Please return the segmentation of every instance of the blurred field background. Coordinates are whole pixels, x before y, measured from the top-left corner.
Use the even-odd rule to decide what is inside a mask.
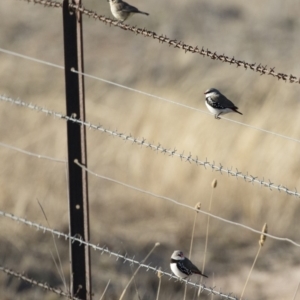
[[[236,104],[243,115],[231,114],[226,117],[300,140],[299,86],[222,63],[176,49],[147,38],[109,26],[83,16],[85,72],[112,81],[206,111],[203,92],[210,87],[217,88]],[[216,121],[213,116],[183,108],[91,79],[86,78],[86,118],[89,122],[132,135],[194,156],[265,179],[292,189],[300,187],[299,143],[267,134],[223,120]],[[88,131],[88,166],[95,172],[155,193],[170,197],[192,206],[201,201],[201,209],[207,211],[211,192],[211,182],[215,178],[219,181],[212,202],[212,213],[260,230],[266,221],[271,234],[300,241],[298,223],[300,211],[299,199],[205,169],[98,132]],[[150,1],[130,0],[131,4],[149,13],[149,17],[137,14],[128,20],[129,24],[148,29],[186,43],[253,63],[276,67],[275,71],[299,76],[299,15],[300,3],[290,0],[247,1],[229,0]],[[147,261],[169,271],[169,258],[174,250],[180,249],[188,256],[194,212],[98,178],[89,175],[91,242],[106,245],[114,251],[128,254],[141,261],[156,242],[162,243]],[[66,171],[64,164],[39,159],[0,147],[1,166],[0,175],[1,190],[0,209],[35,222],[47,225],[37,201],[41,202],[52,227],[68,233],[68,209]],[[60,9],[50,8],[15,0],[0,0],[1,19],[0,48],[6,49],[63,66],[62,14]],[[246,230],[211,219],[207,261],[205,271],[209,276],[205,284],[239,297],[258,247],[259,236]],[[9,55],[0,52],[1,93],[60,112],[65,112],[64,71]],[[49,251],[55,252],[52,237],[0,217],[1,231],[0,264],[55,286],[63,287]],[[66,122],[1,102],[0,142],[40,154],[66,159]],[[267,238],[245,293],[246,299],[292,299],[300,279],[300,265],[299,247]],[[104,299],[118,299],[132,274],[130,266],[97,252],[92,252],[92,270],[94,299],[99,299],[109,278],[111,282]],[[48,293],[0,273],[1,299],[59,299],[56,295]],[[158,280],[156,275],[141,269],[135,282],[141,299],[155,299]],[[207,217],[198,214],[192,259],[195,264],[202,268]],[[163,277],[160,299],[182,299],[184,287],[179,283]],[[83,6],[111,18],[108,2],[104,0],[83,0]],[[58,246],[66,277],[69,277],[68,243],[58,239]],[[124,299],[139,299],[132,284]],[[194,290],[189,290],[188,299],[193,299]]]

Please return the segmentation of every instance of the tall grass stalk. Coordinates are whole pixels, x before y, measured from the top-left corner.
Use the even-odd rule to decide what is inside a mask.
[[[299,282],[296,290],[292,300],[295,300],[296,298],[297,293],[299,288],[300,282]]]
[[[58,265],[55,258],[51,250],[49,250],[53,261],[57,270],[58,273],[62,281],[66,292],[68,291],[66,283],[66,280],[63,271],[61,259],[59,254],[56,242],[56,240],[53,233],[52,232],[52,237],[55,249],[56,254],[58,259]],[[50,224],[47,217],[42,205],[41,204],[39,200],[37,198],[37,201],[40,207],[46,221],[49,228],[51,228]]]
[[[139,266],[134,273],[124,289],[119,299],[120,300],[122,300],[127,290],[127,289],[132,281],[135,277],[141,267],[142,266]],[[157,242],[150,251],[147,255],[141,262],[142,263],[144,263],[152,253],[155,249],[157,247],[161,244]]]
[[[157,275],[159,279],[159,282],[157,292],[156,300],[159,300],[159,297],[161,285],[161,279],[162,275],[161,270],[161,266],[158,270]]]
[[[213,275],[213,286],[215,286],[214,272]],[[211,300],[213,300],[214,296],[214,293],[211,293]]]
[[[110,278],[101,296],[99,300],[102,300],[107,290],[110,283]]]
[[[198,202],[195,207],[198,210],[195,213],[193,227],[192,231],[190,247],[189,254],[189,258],[191,261],[191,256],[193,244],[195,228],[195,226],[197,218],[198,212],[201,208],[201,204],[202,203]],[[183,299],[185,300],[186,299],[187,285],[188,284],[185,284],[184,297]]]
[[[205,246],[204,253],[202,269],[203,274],[205,270],[205,268],[206,258],[208,242],[209,232],[210,217],[209,215],[207,219],[206,234]],[[207,211],[211,212],[212,203],[213,197],[213,192],[214,190],[217,186],[217,181],[218,180],[214,179],[211,184],[212,189],[211,194],[209,205],[209,210]],[[201,293],[201,289],[199,286],[198,292],[198,296],[199,298]],[[200,283],[202,283],[203,277],[200,278]]]
[[[256,255],[253,263],[249,273],[243,289],[241,295],[240,300],[242,300],[242,298],[246,289],[247,285],[253,269],[255,265],[257,259],[259,255],[261,249],[264,244],[266,237],[265,232],[266,234],[268,230],[267,223],[265,223],[263,227],[261,237],[260,235],[259,246],[258,251]]]

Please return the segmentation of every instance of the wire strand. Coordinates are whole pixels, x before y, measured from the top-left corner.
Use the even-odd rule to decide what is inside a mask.
[[[38,63],[53,67],[58,68],[64,70],[64,67],[60,65],[59,65],[49,62],[39,59],[38,59],[28,56],[15,52],[1,48],[0,47],[0,52],[10,55],[14,56],[28,60]]]
[[[66,160],[58,159],[51,157],[43,155],[38,154],[21,149],[4,143],[0,142],[0,147],[2,147],[10,149],[27,155],[39,158],[40,159],[44,159],[60,163],[67,163],[67,161]]]
[[[148,142],[145,138],[140,139],[133,137],[130,133],[129,135],[112,130],[107,129],[99,125],[95,125],[89,122],[78,119],[64,115],[64,114],[49,110],[40,106],[25,102],[19,99],[15,99],[8,97],[4,95],[0,95],[0,100],[9,103],[21,106],[35,111],[44,113],[48,116],[52,116],[61,119],[79,124],[85,126],[89,129],[92,129],[106,133],[114,137],[118,137],[126,141],[130,141],[134,144],[147,147],[155,151],[163,154],[167,154],[172,157],[175,156],[186,162],[193,163],[200,166],[204,167],[205,169],[208,167],[215,171],[229,175],[236,178],[242,178],[245,182],[252,183],[256,183],[261,186],[269,188],[270,190],[274,189],[280,192],[282,191],[287,193],[289,195],[300,197],[300,193],[296,189],[293,191],[285,186],[278,184],[273,183],[271,180],[259,179],[258,176],[254,176],[248,173],[242,173],[236,167],[236,171],[233,171],[232,168],[226,168],[221,164],[215,164],[214,160],[212,163],[206,160],[205,161],[198,159],[198,156],[193,157],[191,153],[187,155],[183,152],[179,154],[175,147],[173,150],[163,147],[160,143],[157,145]]]
[[[258,234],[261,235],[261,230],[257,230],[249,226],[220,217],[208,212],[201,210],[203,209],[199,210],[196,208],[191,206],[180,202],[174,199],[151,192],[131,185],[109,177],[102,175],[96,173],[87,168],[83,165],[78,162],[78,159],[73,162],[89,173],[97,177],[123,186],[136,191],[152,196],[156,198],[168,201],[177,205],[197,212],[206,215],[223,222],[236,226],[243,228]],[[286,238],[284,238],[269,234],[266,233],[265,235],[275,240],[281,241],[288,242],[300,248],[300,244],[290,239]]]
[[[275,67],[267,67],[267,65],[253,63],[249,63],[243,60],[237,59],[233,57],[229,57],[224,54],[219,55],[216,51],[205,50],[203,46],[201,49],[197,46],[192,46],[178,40],[169,38],[165,35],[161,34],[159,35],[153,31],[136,27],[137,26],[131,26],[122,22],[108,18],[103,15],[99,15],[93,11],[87,9],[82,6],[76,5],[78,4],[69,3],[69,8],[74,10],[94,19],[102,22],[110,26],[114,26],[126,31],[128,31],[140,36],[150,38],[155,40],[162,44],[166,44],[180,50],[205,57],[211,59],[215,61],[224,62],[236,67],[244,67],[245,70],[251,70],[260,74],[261,75],[268,75],[277,78],[278,80],[282,80],[286,82],[300,84],[300,78],[291,74],[290,75],[283,73],[279,72],[275,72]],[[46,0],[24,0],[29,3],[40,4],[46,7],[55,7],[60,8],[62,7],[62,3],[54,1]]]
[[[150,97],[172,104],[178,106],[208,115],[212,115],[209,112],[199,109],[180,103],[174,101],[169,99],[152,94],[117,83],[103,78],[85,73],[80,72],[72,68],[71,71],[78,74],[82,75],[88,78],[94,79],[112,85],[134,92]],[[281,134],[277,133],[258,127],[234,120],[221,116],[223,120],[237,124],[258,131],[276,136],[282,138],[295,142],[300,143],[299,139],[294,138]],[[32,61],[49,66],[61,69],[65,67],[55,64],[49,62],[34,58],[1,48],[0,47],[0,52],[1,52],[18,57]]]
[[[204,214],[212,217],[220,221],[249,230],[256,233],[261,234],[261,231],[255,229],[249,226],[236,222],[231,221],[217,216],[202,210],[198,210],[191,206],[182,203],[175,200],[171,198],[156,194],[131,185],[103,175],[98,174],[92,171],[81,164],[76,159],[75,164],[76,164],[83,169],[94,176],[108,181],[113,182],[139,192],[161,199],[166,200],[175,204]],[[0,142],[0,146],[17,151],[24,154],[42,159],[46,159],[55,162],[64,163],[68,162],[66,160],[62,160],[54,158],[47,156],[40,155],[35,153],[29,152],[19,148],[5,144]],[[282,238],[275,236],[266,234],[268,236],[276,240],[289,242],[299,247],[300,245],[292,240],[286,238]]]
[[[160,100],[179,106],[188,109],[205,114],[209,115],[213,115],[212,114],[206,111],[199,109],[180,103],[152,94],[145,92],[117,83],[107,80],[102,78],[77,71],[73,68],[72,67],[71,71],[80,75],[107,83],[127,90],[141,94],[147,96]],[[261,128],[238,121],[234,120],[221,116],[220,117],[221,119],[243,126],[259,131],[269,134],[273,135],[289,140],[299,143],[300,143],[300,140],[287,136],[277,133]]]
[[[127,262],[131,265],[135,265],[148,271],[153,271],[156,275],[159,271],[162,275],[168,277],[170,281],[171,279],[178,281],[180,280],[174,275],[164,271],[160,270],[158,266],[154,267],[150,264],[146,264],[135,259],[135,257],[131,258],[126,254],[124,255],[111,251],[108,247],[104,246],[103,247],[84,240],[78,237],[74,237],[64,233],[57,230],[52,229],[22,218],[18,217],[14,215],[0,210],[0,216],[5,217],[12,220],[26,225],[33,229],[42,231],[44,233],[50,233],[54,235],[58,238],[63,238],[72,242],[72,243],[77,242],[81,245],[89,247],[95,251],[99,251],[104,254],[115,257],[117,261],[122,259],[124,263]],[[237,298],[225,293],[219,292],[214,288],[206,287],[205,284],[198,284],[189,280],[185,279],[181,279],[180,282],[188,285],[195,288],[201,288],[202,291],[206,291],[210,294],[214,294],[226,299],[237,300]]]

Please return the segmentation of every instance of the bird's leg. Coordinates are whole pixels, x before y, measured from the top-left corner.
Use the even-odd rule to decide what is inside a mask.
[[[219,114],[215,114],[215,119],[222,119],[218,116],[222,113],[217,113]]]

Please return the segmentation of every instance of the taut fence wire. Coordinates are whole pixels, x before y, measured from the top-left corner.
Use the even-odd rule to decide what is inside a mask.
[[[210,169],[232,177],[244,179],[245,182],[254,184],[255,183],[263,187],[269,188],[271,190],[276,190],[279,192],[284,192],[289,195],[300,198],[300,194],[295,187],[294,191],[280,184],[273,183],[270,179],[267,181],[263,178],[261,179],[248,173],[244,173],[235,168],[235,170],[224,167],[221,163],[218,165],[212,162],[201,160],[196,156],[193,156],[189,151],[189,154],[180,153],[175,149],[168,149],[164,147],[159,143],[157,145],[148,142],[145,138],[140,139],[133,137],[130,133],[129,135],[113,130],[107,129],[100,125],[96,125],[71,117],[47,109],[30,103],[27,103],[19,99],[14,99],[4,95],[0,95],[0,101],[2,101],[20,106],[43,113],[50,116],[72,122],[77,123],[90,129],[92,129],[106,133],[114,137],[118,137],[126,141],[129,141],[135,144],[149,148],[159,153],[166,154],[172,157],[178,157],[183,161],[195,164],[204,167],[205,169],[210,168]]]
[[[161,270],[159,266],[154,267],[149,264],[142,263],[135,259],[134,255],[131,259],[126,253],[125,255],[115,252],[111,251],[106,245],[102,247],[93,243],[86,241],[79,237],[73,237],[68,234],[63,233],[57,230],[52,229],[22,218],[16,216],[12,214],[0,211],[0,216],[5,217],[17,222],[27,225],[31,228],[44,233],[50,233],[58,238],[64,238],[65,240],[69,240],[73,243],[77,241],[80,245],[89,247],[96,251],[100,251],[101,255],[106,254],[111,257],[115,257],[116,261],[121,260],[125,263],[129,263],[131,266],[134,265],[141,268],[145,269],[147,271],[153,271],[156,275],[159,271],[161,275],[168,277],[169,280],[179,281],[178,277],[165,271]],[[191,287],[196,288],[211,294],[220,296],[222,298],[233,300],[238,300],[237,297],[232,296],[231,297],[232,293],[228,294],[216,290],[215,287],[206,287],[205,284],[198,284],[185,279],[183,279],[179,282],[188,284]],[[4,271],[3,266],[0,270]],[[62,296],[69,295],[65,293],[66,294]]]
[[[188,109],[209,115],[211,115],[211,113],[204,110],[200,109],[181,103],[176,102],[172,100],[165,98],[149,93],[136,89],[108,80],[95,76],[85,73],[83,73],[73,69],[71,69],[71,71],[80,75],[100,81],[111,85],[137,93],[163,101]],[[295,138],[274,132],[248,124],[242,122],[227,118],[222,115],[220,119],[224,120],[243,126],[268,134],[269,134],[282,138],[299,143],[300,143],[300,140]],[[1,52],[1,47],[0,50]]]
[[[224,54],[218,54],[214,51],[207,49],[206,51],[202,46],[201,50],[198,46],[192,46],[178,40],[169,38],[165,35],[159,35],[153,31],[132,26],[120,22],[106,17],[102,15],[99,15],[95,12],[87,9],[82,6],[80,6],[69,3],[69,7],[74,10],[79,11],[83,14],[89,17],[102,22],[108,25],[117,27],[124,30],[129,31],[137,35],[140,35],[144,37],[148,37],[158,41],[159,42],[164,43],[175,48],[183,50],[183,51],[201,55],[217,61],[224,62],[237,67],[243,67],[247,70],[249,69],[262,75],[269,75],[283,81],[291,83],[300,83],[300,78],[294,75],[290,74],[290,75],[283,73],[279,72],[275,72],[275,67],[268,67],[260,63],[249,63],[245,61],[237,59],[233,57],[232,58]],[[62,8],[62,3],[54,1],[46,0],[22,0],[29,3],[40,4],[49,7]]]
[[[0,142],[0,147],[2,147],[16,151],[30,156],[40,158],[38,159],[43,159],[52,161],[60,163],[67,163],[67,160],[59,159],[51,157],[44,155],[39,154],[24,150],[17,147]]]
[[[161,199],[168,201],[174,204],[203,214],[225,223],[243,228],[258,234],[261,234],[261,231],[253,228],[249,226],[223,218],[203,210],[197,210],[196,208],[180,202],[172,198],[157,194],[126,183],[94,172],[91,170],[85,167],[77,161],[73,162],[80,167],[84,169],[92,175],[99,178],[115,183],[136,191]],[[58,159],[56,158],[43,155],[31,152],[9,145],[0,142],[0,147],[7,148],[21,153],[27,155],[38,158],[60,163],[67,163],[67,160]],[[268,237],[275,240],[288,242],[300,248],[300,244],[288,238],[280,237],[266,233],[264,234]]]
[[[128,90],[132,92],[138,93],[142,95],[150,97],[178,106],[198,112],[206,114],[211,116],[211,113],[207,111],[200,109],[181,103],[150,93],[133,88],[129,87],[125,85],[108,80],[103,78],[78,71],[73,68],[72,67],[71,71],[78,74],[82,75],[88,78],[94,79],[114,86]],[[235,120],[227,118],[222,115],[221,119],[226,121],[253,129],[264,133],[269,134],[295,142],[300,143],[300,140],[295,138],[274,132],[258,127]],[[28,60],[32,61],[52,67],[64,70],[64,67],[53,63],[38,59],[18,53],[8,50],[4,49],[0,47],[0,52],[1,52]]]
[[[168,149],[160,144],[149,143],[145,138],[139,138],[113,130],[107,129],[101,125],[95,125],[88,122],[29,103],[0,94],[1,101],[21,106],[53,117],[85,126],[90,129],[96,130],[132,143],[149,148],[154,151],[173,157],[179,158],[183,161],[198,165],[210,170],[226,174],[230,177],[241,178],[246,182],[259,185],[280,192],[284,192],[291,196],[300,197],[300,193],[295,189],[294,191],[280,184],[275,184],[270,180],[260,179],[256,176],[241,172],[238,169],[226,168],[219,164],[205,160],[200,160],[189,152],[189,154],[180,153],[176,148],[172,149]],[[275,67],[271,68],[261,64],[251,63],[211,51],[211,50],[189,45],[181,41],[167,37],[166,35],[159,35],[153,31],[136,27],[125,24],[98,14],[81,6],[68,3],[70,10],[80,12],[89,17],[102,22],[106,25],[118,27],[123,30],[128,31],[140,36],[153,39],[159,42],[183,51],[192,53],[237,67],[244,67],[245,71],[249,69],[261,75],[268,75],[290,83],[300,83],[300,77],[290,74],[275,72]],[[179,281],[178,277],[160,269],[159,266],[152,266],[141,261],[136,260],[135,256],[131,257],[110,250],[108,247],[95,244],[85,240],[79,235],[74,236],[46,227],[25,219],[0,210],[0,216],[7,218],[15,222],[21,223],[43,233],[50,233],[57,238],[62,238],[67,241],[71,241],[72,244],[77,243],[83,247],[87,247],[107,256],[115,258],[116,261],[120,261],[156,274],[159,273],[169,280]],[[73,296],[67,291],[57,288],[51,286],[47,283],[43,283],[0,265],[0,271],[48,291],[69,299],[81,300],[79,297]],[[93,172],[76,161],[73,162],[93,175],[153,196],[167,200],[184,207],[195,210],[196,209],[170,198],[158,195],[129,185]],[[216,290],[215,287],[208,287],[203,284],[198,284],[184,279],[179,282],[187,285],[191,288],[197,288],[206,293],[218,296],[225,299],[238,300],[232,293],[228,294]],[[202,110],[197,109],[166,99],[133,89],[93,76],[73,70],[71,71],[82,75],[101,80],[104,82],[111,84],[150,96],[187,108],[203,112]],[[67,164],[66,160],[55,159],[50,157],[32,153],[0,142],[0,147],[7,147],[7,148],[40,158]],[[30,3],[43,5],[46,7],[63,8],[63,3],[49,0],[24,0]],[[228,223],[252,230],[254,232],[261,234],[261,232],[245,225],[221,218],[206,212],[200,211],[202,213]],[[223,118],[226,120],[258,130],[298,142],[300,141],[295,139],[291,138],[239,122]],[[289,242],[299,247],[300,244],[286,238],[281,238],[268,234],[265,235],[275,239]],[[35,61],[45,63],[45,62],[36,59]],[[63,69],[63,67],[56,65],[56,67]],[[46,63],[51,66],[55,64]]]
[[[197,212],[213,218],[220,221],[249,230],[260,235],[262,234],[261,230],[257,230],[249,226],[220,217],[209,212],[203,211],[205,210],[200,210],[194,207],[180,202],[174,199],[157,194],[125,183],[96,173],[92,171],[83,165],[81,164],[76,160],[75,163],[76,164],[92,175],[97,177],[123,186],[142,193],[161,199],[171,202],[177,205]],[[264,233],[264,235],[275,240],[288,242],[300,248],[300,244],[290,239],[286,238],[284,238],[272,235],[268,233]]]

